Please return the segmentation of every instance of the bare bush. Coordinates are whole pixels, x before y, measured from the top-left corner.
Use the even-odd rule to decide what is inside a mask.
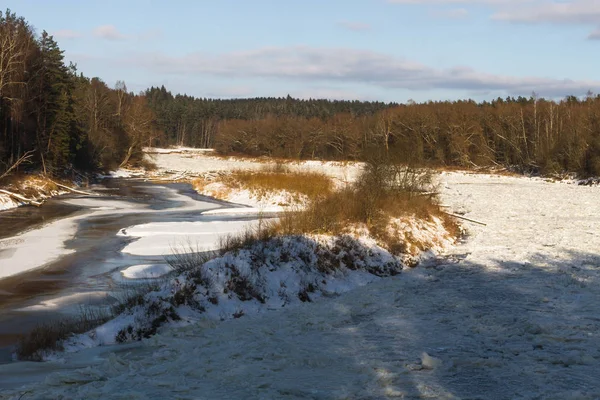
[[[182,274],[194,269],[202,265],[217,255],[217,252],[211,251],[205,251],[201,250],[199,244],[193,244],[189,241],[171,248],[171,254],[165,257],[168,264],[172,267],[176,274]]]

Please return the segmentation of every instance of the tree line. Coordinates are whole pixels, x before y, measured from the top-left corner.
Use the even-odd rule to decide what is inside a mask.
[[[527,173],[555,173],[567,171],[586,176],[600,176],[600,96],[589,95],[583,100],[570,96],[560,101],[546,100],[535,96],[503,99],[479,103],[473,101],[433,102],[395,106],[369,114],[339,113],[327,118],[296,116],[273,116],[252,120],[233,119],[221,122],[215,141],[215,149],[224,154],[240,153],[255,156],[264,156],[342,160],[348,159],[361,160],[375,152],[384,154],[397,160],[415,165],[472,167],[491,166],[510,166]]]
[[[331,118],[340,113],[346,113],[357,116],[362,115],[371,115],[377,112],[398,105],[393,103],[315,99],[295,99],[290,96],[279,98],[272,97],[243,99],[219,99],[197,98],[181,94],[174,95],[163,86],[149,88],[145,93],[149,104],[157,118],[157,125],[160,131],[164,133],[162,142],[172,145],[184,145],[207,148],[213,146],[220,132],[221,121],[238,120],[259,120],[272,117],[285,119],[293,117],[314,118],[324,120]]]
[[[498,165],[515,167],[525,172],[575,172],[585,176],[600,175],[600,97],[590,93],[583,99],[571,96],[559,101],[544,99],[536,96],[499,99],[478,103],[471,100],[399,104],[362,101],[301,100],[292,98],[210,99],[170,93],[165,87],[152,87],[139,94],[131,93],[121,80],[112,88],[98,78],[87,78],[72,64],[66,66],[62,51],[52,36],[44,31],[40,35],[21,17],[9,11],[0,14],[0,176],[20,168],[27,163],[47,174],[61,174],[70,169],[105,170],[142,161],[142,147],[179,145],[214,148],[220,153],[305,159],[362,160],[377,152],[402,162],[420,165],[472,167]]]

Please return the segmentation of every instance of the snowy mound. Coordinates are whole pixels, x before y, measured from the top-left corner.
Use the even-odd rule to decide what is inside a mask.
[[[161,325],[186,324],[205,318],[216,320],[225,320],[312,301],[322,297],[334,296],[385,277],[399,274],[404,266],[401,260],[380,247],[371,239],[346,236],[289,236],[275,238],[234,251],[187,270],[162,285],[161,289],[146,294],[140,305],[126,311],[115,319],[87,334],[73,337],[65,347],[72,350],[95,345],[136,340],[153,335]],[[172,261],[177,270],[177,261]]]

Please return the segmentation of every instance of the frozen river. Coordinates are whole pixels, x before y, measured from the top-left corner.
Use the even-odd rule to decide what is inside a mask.
[[[28,332],[37,324],[79,312],[81,306],[102,307],[112,303],[123,284],[134,283],[142,266],[154,266],[154,270],[166,270],[165,255],[188,239],[177,235],[177,228],[158,236],[153,232],[140,239],[123,233],[123,228],[134,226],[192,225],[197,230],[199,225],[206,224],[212,227],[232,225],[237,221],[241,223],[248,217],[202,216],[203,211],[225,207],[225,203],[200,196],[187,184],[158,185],[137,180],[104,180],[102,185],[92,187],[95,196],[63,196],[50,200],[42,208],[22,207],[0,213],[0,363],[10,362],[10,349],[19,335]],[[193,240],[203,238],[191,235]]]

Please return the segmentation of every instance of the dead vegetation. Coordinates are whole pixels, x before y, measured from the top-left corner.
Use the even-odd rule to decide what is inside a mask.
[[[255,197],[260,200],[274,193],[285,193],[289,195],[291,203],[297,204],[307,199],[313,199],[329,195],[333,190],[333,181],[323,173],[299,171],[291,171],[285,163],[266,164],[258,171],[235,170],[228,174],[222,175],[217,177],[220,184],[216,189],[207,190],[209,184],[216,182],[214,178],[200,178],[193,181],[193,186],[200,192],[205,193],[217,198],[226,200],[231,191],[240,189],[247,190]]]
[[[0,187],[12,192],[14,192],[26,197],[36,198],[42,195],[49,196],[59,191],[59,189],[55,182],[42,176],[25,174],[13,174],[5,177],[0,180]]]
[[[451,236],[458,236],[459,229],[455,221],[441,210],[437,200],[437,192],[431,171],[424,169],[417,169],[385,162],[374,161],[366,164],[365,169],[357,181],[338,191],[332,192],[325,196],[311,198],[305,209],[284,213],[277,226],[272,229],[283,235],[311,233],[337,235],[349,232],[353,227],[362,226],[367,228],[370,235],[376,238],[381,245],[393,253],[407,253],[406,236],[399,237],[390,227],[390,223],[399,218],[415,217],[424,221],[432,221],[434,217],[440,219]],[[423,251],[428,244],[424,243],[420,247]]]
[[[81,306],[75,315],[40,324],[27,334],[20,337],[16,349],[16,355],[19,360],[36,361],[43,361],[45,355],[53,351],[62,351],[64,341],[73,335],[87,332],[109,321],[127,310],[145,304],[144,297],[147,293],[157,290],[160,286],[158,282],[148,282],[148,283],[120,286],[114,295],[116,300],[112,305],[108,304],[102,307]]]
[[[28,334],[21,337],[17,345],[16,354],[19,360],[38,361],[42,361],[45,354],[51,351],[59,351],[63,350],[63,341],[72,335],[86,332],[106,322],[115,316],[110,309],[101,309],[82,306],[77,315],[41,324],[36,327]]]
[[[457,237],[460,233],[458,225],[453,218],[440,208],[432,170],[417,168],[394,162],[384,156],[377,156],[366,162],[363,172],[356,181],[337,190],[333,188],[332,182],[326,175],[304,172],[293,172],[283,163],[270,164],[257,171],[235,171],[219,178],[224,183],[214,195],[227,197],[228,191],[238,188],[248,189],[258,197],[282,190],[304,197],[281,215],[277,223],[263,221],[260,229],[244,232],[238,236],[225,238],[221,244],[226,251],[246,246],[279,235],[329,234],[336,235],[347,233],[358,227],[365,227],[371,236],[375,237],[382,246],[395,254],[425,250],[431,243],[418,243],[418,240],[399,233],[398,219],[413,218],[426,222],[441,221],[450,236]],[[202,188],[207,182],[196,181],[196,187]],[[406,244],[410,239],[411,245]]]

